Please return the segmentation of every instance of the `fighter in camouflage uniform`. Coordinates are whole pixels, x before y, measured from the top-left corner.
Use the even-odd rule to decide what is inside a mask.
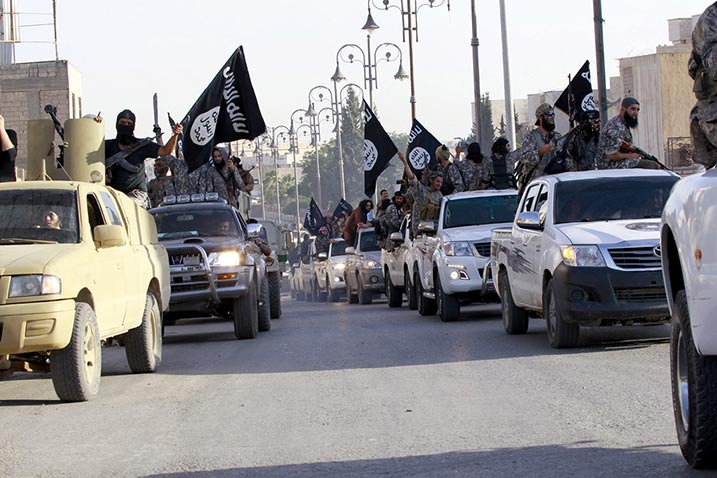
[[[412,221],[412,226],[414,237],[417,233],[417,226],[420,221],[438,221],[440,210],[440,206],[443,195],[440,190],[443,182],[443,174],[439,171],[432,171],[428,173],[427,186],[420,182],[413,173],[404,155],[399,151],[398,156],[403,164],[409,184],[414,191],[414,208],[412,217],[419,219],[416,221]],[[414,223],[416,227],[413,228]]]
[[[536,127],[527,133],[521,145],[519,152],[519,160],[521,163],[519,181],[522,187],[533,179],[545,175],[545,168],[556,157],[556,144],[562,135],[554,130],[555,126],[555,119],[553,107],[546,103],[539,105],[535,112],[536,120]],[[571,169],[572,164],[567,164],[567,169]]]
[[[480,144],[476,142],[468,144],[467,153],[465,159],[457,163],[464,182],[465,191],[472,191],[482,189],[481,184],[481,174],[482,162],[484,158],[482,154]]]
[[[161,204],[165,196],[189,194],[190,190],[186,163],[173,156],[163,156],[155,160],[154,170],[156,177],[148,182],[148,192],[150,199],[151,206],[156,207]],[[172,176],[167,176],[168,171],[172,172]]]
[[[627,97],[622,100],[620,113],[616,116],[607,121],[600,133],[599,146],[599,150],[597,160],[597,165],[598,169],[615,169],[634,168],[638,166],[641,156],[636,153],[625,153],[620,151],[620,146],[623,141],[632,144],[633,139],[630,128],[637,126],[637,116],[639,112],[639,104],[638,100],[632,97]]]
[[[441,191],[445,195],[451,194],[455,192],[463,192],[465,189],[463,179],[457,164],[450,161],[450,153],[448,149],[445,145],[441,145],[436,150],[436,157],[439,163],[444,178]]]
[[[691,112],[691,137],[694,150],[693,157],[694,161],[702,164],[709,169],[717,163],[717,100],[717,46],[717,3],[712,3],[701,15],[692,34],[693,48],[688,67],[689,74],[694,80],[693,90],[698,101]]]
[[[481,171],[481,183],[486,187],[500,190],[505,189],[516,189],[515,179],[513,173],[514,169],[515,155],[510,153],[510,145],[507,139],[501,137],[496,140],[492,146],[491,150],[492,156],[483,160]]]
[[[384,245],[384,249],[392,250],[393,246],[393,242],[389,238],[391,233],[399,231],[403,215],[403,207],[404,197],[402,193],[399,191],[394,194],[393,200],[384,213],[382,227],[385,236]]]

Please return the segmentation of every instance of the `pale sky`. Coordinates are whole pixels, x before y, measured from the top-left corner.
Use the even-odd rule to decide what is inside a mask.
[[[126,0],[122,1],[58,0],[59,58],[69,60],[83,75],[83,113],[102,112],[108,124],[107,137],[114,137],[113,122],[118,112],[127,107],[137,114],[137,136],[150,136],[152,124],[152,93],[159,93],[160,120],[166,132],[166,111],[181,119],[236,47],[243,44],[258,101],[268,126],[288,124],[291,111],[308,106],[308,90],[317,85],[330,86],[338,48],[352,42],[366,49],[366,35],[362,28],[367,16],[367,0]],[[513,99],[525,98],[527,94],[565,88],[568,74],[574,74],[586,59],[591,61],[593,78],[596,78],[592,0],[506,0]],[[451,0],[449,12],[445,3],[439,8],[419,9],[419,40],[414,49],[417,119],[443,142],[470,133],[473,89],[470,0]],[[653,53],[657,45],[669,43],[667,19],[699,15],[711,2],[703,0],[602,0],[607,76],[617,76],[618,58]],[[481,92],[489,92],[492,100],[504,98],[498,0],[477,0]],[[398,64],[381,62],[378,67],[379,88],[373,92],[380,120],[388,131],[407,133],[410,128],[409,82],[393,80]],[[408,43],[402,43],[400,12],[371,9],[379,29],[372,36],[372,49],[382,42],[397,43],[404,53],[404,68],[408,71]],[[47,45],[17,45],[17,62],[54,59],[54,49]],[[50,11],[51,0],[16,0],[22,12]],[[347,81],[363,85],[363,74],[360,65],[340,63]],[[35,27],[23,29],[23,39],[52,39],[51,28]],[[23,17],[24,24],[50,21],[48,17]],[[321,134],[330,136],[331,124]]]

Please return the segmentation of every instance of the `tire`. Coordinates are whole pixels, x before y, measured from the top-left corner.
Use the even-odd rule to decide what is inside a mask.
[[[358,295],[353,293],[350,286],[346,276],[344,276],[346,287],[346,299],[347,303],[351,304],[355,304],[358,303]]]
[[[416,292],[418,304],[418,311],[420,315],[427,316],[436,315],[437,308],[435,300],[427,298],[423,295],[424,290],[421,281],[419,277],[415,273],[414,278],[416,285]]]
[[[270,315],[272,319],[278,319],[282,316],[281,301],[281,274],[278,272],[272,272],[268,274],[269,280]]]
[[[151,373],[155,371],[161,363],[162,357],[162,315],[156,298],[153,293],[147,293],[145,305],[141,324],[137,327],[128,331],[125,335],[125,350],[127,359],[129,366],[133,373]]]
[[[404,277],[404,288],[407,299],[407,303],[409,310],[417,310],[418,306],[417,301],[416,290],[412,284],[412,282],[410,279],[410,274],[405,270]]]
[[[325,290],[319,288],[318,277],[317,277],[314,282],[314,293],[317,302],[327,302],[327,299],[328,295]]]
[[[358,300],[359,304],[364,305],[368,305],[372,304],[373,298],[373,292],[365,289],[361,278],[360,273],[357,277],[358,296]]]
[[[384,276],[385,274],[385,292],[388,302],[388,306],[391,308],[398,308],[402,306],[402,302],[403,296],[402,291],[397,287],[393,285],[390,274],[388,270],[386,270]]]
[[[246,339],[254,339],[258,333],[258,318],[257,295],[256,287],[255,283],[251,283],[247,294],[234,300],[233,313],[233,318],[234,330],[236,338],[241,340]]]
[[[506,272],[502,272],[499,277],[500,285],[500,295],[503,325],[506,333],[510,335],[521,335],[527,333],[529,324],[529,315],[528,311],[517,306],[513,300],[508,277]]]
[[[685,291],[681,290],[677,295],[673,311],[670,355],[672,399],[679,445],[683,456],[692,468],[717,468],[717,357],[701,356],[695,347]]]
[[[260,290],[258,300],[258,330],[261,332],[265,332],[271,330],[271,321],[270,298],[269,284],[267,275],[266,274],[260,285]]]
[[[98,327],[95,313],[88,304],[80,302],[75,305],[75,311],[72,335],[69,343],[65,348],[58,350],[53,350],[50,355],[52,383],[59,398],[64,401],[73,402],[88,401],[97,395],[99,388],[102,362],[101,357],[101,346]]]
[[[296,297],[296,292],[293,288],[293,286],[290,290],[290,297],[293,299],[297,298]]]
[[[457,299],[454,295],[447,294],[443,291],[438,271],[435,274],[435,289],[437,312],[442,322],[450,322],[457,321],[460,316],[460,305]]]
[[[546,326],[549,344],[554,348],[572,348],[577,346],[579,338],[579,324],[565,322],[556,303],[555,287],[553,278],[548,283],[544,292],[543,303],[543,313],[546,320]]]
[[[316,301],[316,298],[314,294],[314,284],[310,281],[308,285],[308,289],[305,293],[306,301],[308,302],[312,302]]]
[[[339,302],[340,298],[340,296],[339,291],[335,289],[331,289],[331,284],[329,276],[327,274],[326,278],[327,290],[327,296],[328,302],[334,303]]]

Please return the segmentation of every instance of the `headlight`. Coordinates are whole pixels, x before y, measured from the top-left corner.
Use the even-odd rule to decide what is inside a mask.
[[[472,256],[473,252],[470,243],[461,241],[457,242],[448,242],[444,243],[444,250],[447,256]]]
[[[55,276],[45,275],[26,275],[22,276],[12,276],[10,283],[9,297],[20,297],[61,294],[61,279]]]
[[[332,266],[334,270],[344,270],[346,266],[345,263],[336,263],[332,265]]]
[[[378,266],[377,262],[373,260],[369,260],[365,262],[363,267],[366,269],[369,269],[374,268]]]
[[[598,267],[605,266],[605,261],[598,247],[596,246],[564,246],[561,248],[563,261],[567,266],[590,267]]]
[[[224,251],[218,252],[210,253],[208,257],[211,266],[217,266],[226,267],[237,266],[241,265],[242,257],[240,253],[236,251]]]

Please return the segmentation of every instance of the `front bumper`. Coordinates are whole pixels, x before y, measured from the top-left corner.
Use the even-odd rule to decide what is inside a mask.
[[[344,291],[346,287],[343,276],[343,270],[338,271],[334,271],[330,272],[328,276],[329,280],[329,287],[333,290]]]
[[[233,299],[247,295],[252,279],[253,271],[252,266],[226,267],[215,267],[208,271],[200,267],[196,268],[188,267],[174,267],[170,268],[171,287],[170,310],[182,310],[183,305],[200,302],[208,305],[212,303],[216,304],[226,299]]]
[[[443,259],[439,273],[441,276],[441,282],[444,292],[451,295],[458,294],[469,296],[475,296],[479,298],[488,294],[495,294],[495,289],[493,283],[490,265],[490,260],[486,258],[477,258],[473,256],[452,256]]]
[[[554,280],[557,286],[555,291],[558,307],[564,320],[585,325],[599,325],[620,322],[658,322],[668,320],[669,310],[661,270],[649,271],[630,271],[618,270],[605,267],[572,267],[560,264],[554,274]]]
[[[75,308],[75,301],[71,299],[53,301],[11,304],[0,305],[0,355],[4,355],[62,349],[70,342],[74,322]]]
[[[383,273],[380,267],[365,269],[360,269],[359,272],[362,282],[364,290],[376,291],[383,292],[384,288],[384,280]]]

